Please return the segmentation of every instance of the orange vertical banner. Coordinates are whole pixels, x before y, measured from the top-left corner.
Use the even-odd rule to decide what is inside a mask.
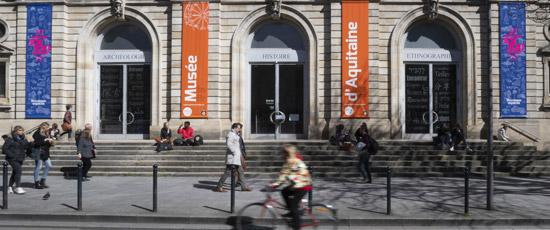
[[[342,82],[341,88],[342,96],[341,118],[368,118],[368,96],[369,92],[368,77],[368,41],[369,37],[368,30],[368,1],[354,0],[343,0],[342,5]]]
[[[181,72],[182,76],[181,89],[181,118],[207,118],[208,102],[208,37],[209,7],[208,2],[201,2],[191,1],[182,3],[183,9],[182,32],[182,63]]]

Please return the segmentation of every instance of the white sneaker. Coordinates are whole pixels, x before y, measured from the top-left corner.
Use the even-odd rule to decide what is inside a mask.
[[[448,150],[452,152],[453,150],[454,152],[454,146],[453,146]]]
[[[10,187],[12,186],[8,187],[8,194],[13,194],[14,192],[12,187]]]
[[[20,187],[18,187],[14,189],[14,193],[17,194],[25,194],[26,191],[22,188]]]

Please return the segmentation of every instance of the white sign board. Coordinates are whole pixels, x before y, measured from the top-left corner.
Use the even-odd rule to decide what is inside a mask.
[[[440,49],[432,49],[412,48],[408,48],[404,50],[402,58],[404,62],[455,62],[460,61],[460,51]]]
[[[137,50],[102,50],[95,53],[96,62],[101,63],[142,63],[151,62],[151,52],[145,52]]]
[[[298,51],[290,49],[250,49],[247,54],[248,61],[251,62],[299,62],[304,60],[304,51]]]

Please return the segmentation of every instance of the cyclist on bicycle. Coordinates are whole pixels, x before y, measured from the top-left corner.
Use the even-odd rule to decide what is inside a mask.
[[[283,215],[283,216],[292,218],[290,225],[295,230],[300,229],[301,221],[300,214],[298,210],[300,201],[308,191],[311,191],[312,187],[312,179],[306,165],[303,161],[301,156],[298,152],[296,146],[292,145],[285,145],[283,148],[283,156],[286,161],[283,165],[278,178],[275,182],[270,185],[274,188],[286,183],[290,184],[281,191],[281,192],[288,209],[289,209],[289,213]]]

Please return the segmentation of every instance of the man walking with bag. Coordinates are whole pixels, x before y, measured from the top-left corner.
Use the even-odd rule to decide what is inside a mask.
[[[226,166],[224,174],[221,177],[214,191],[217,192],[226,192],[223,186],[228,176],[232,176],[231,175],[232,170],[235,170],[238,177],[238,182],[240,183],[242,191],[252,191],[246,184],[244,180],[244,173],[241,166],[241,159],[242,155],[240,138],[239,134],[242,126],[238,123],[233,123],[231,129],[232,130],[228,133],[226,141],[227,148],[226,161]]]

